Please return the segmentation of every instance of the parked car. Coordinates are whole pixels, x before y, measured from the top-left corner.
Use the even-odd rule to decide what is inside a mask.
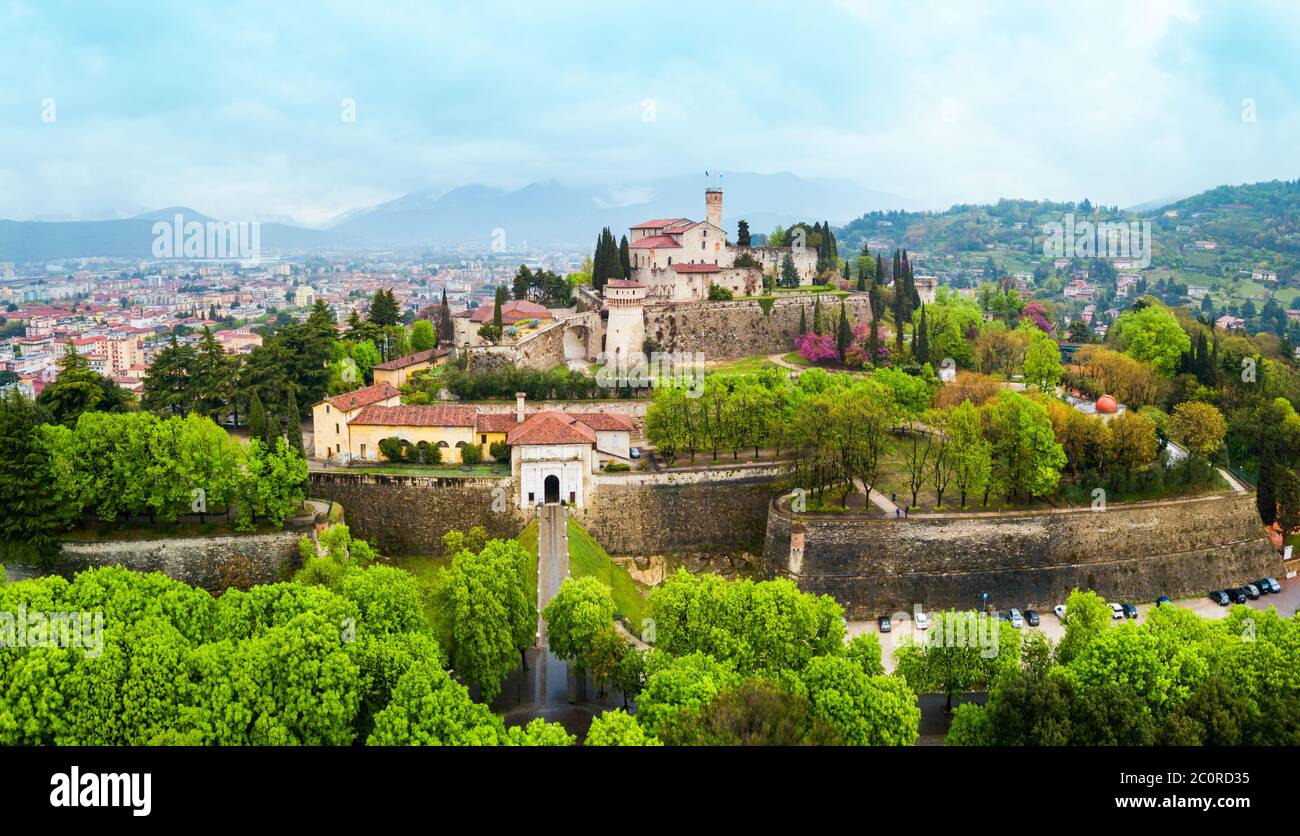
[[[1037,627],[1040,623],[1040,617],[1038,612],[1033,609],[1026,609],[1024,612],[1024,617],[1027,624],[1031,627]]]
[[[1221,590],[1217,590],[1209,593],[1209,596],[1212,601],[1221,606],[1228,606],[1232,601],[1227,591]]]
[[[1001,622],[1005,622],[1009,621],[1009,617],[1006,612],[1000,611],[993,611],[993,618]]]
[[[1172,605],[1172,601],[1170,597],[1166,595],[1160,595],[1155,602],[1157,607],[1168,605]]]
[[[891,632],[891,625],[890,618],[888,615],[879,617],[878,622],[878,628],[881,633],[886,633]]]
[[[914,619],[916,628],[920,630],[926,630],[929,628],[930,624],[928,617],[924,612],[919,611],[915,613],[915,619]]]
[[[1273,577],[1266,577],[1257,582],[1257,584],[1261,589],[1274,594],[1278,594],[1281,592],[1281,588],[1278,582]]]
[[[1112,614],[1112,619],[1121,619],[1125,617],[1124,611],[1120,604],[1111,602],[1108,606],[1111,608]]]
[[[1243,585],[1242,590],[1250,600],[1256,600],[1260,598],[1261,594],[1260,589],[1253,584],[1248,583]]]
[[[1066,614],[1066,606],[1062,604],[1060,605],[1055,605],[1053,609],[1054,614],[1060,619],[1063,620]]]
[[[1016,608],[1011,608],[1007,613],[1007,617],[1013,627],[1019,629],[1025,626],[1021,612]]]
[[[1245,590],[1240,588],[1228,588],[1225,591],[1233,602],[1239,604],[1245,604],[1247,600],[1247,596]]]
[[[641,456],[641,451],[637,447],[632,447],[629,451],[629,457],[632,459],[639,459]]]
[[[1123,603],[1122,607],[1125,617],[1130,619],[1134,619],[1138,618],[1138,611],[1136,606],[1131,603]]]

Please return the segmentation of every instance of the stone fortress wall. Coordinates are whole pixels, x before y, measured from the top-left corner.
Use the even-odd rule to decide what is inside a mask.
[[[909,519],[792,513],[783,498],[771,502],[762,562],[766,573],[793,578],[806,591],[830,594],[845,605],[850,617],[872,617],[922,604],[927,608],[979,608],[987,591],[991,607],[1048,608],[1063,601],[1073,588],[1093,589],[1110,600],[1153,601],[1157,596],[1192,597],[1271,575],[1280,578],[1285,574],[1281,559],[1258,520],[1252,493],[1229,493],[1166,501],[1109,506],[1100,513],[1089,508],[997,514],[948,514],[915,516]],[[796,533],[802,527],[802,550]]]
[[[793,350],[793,342],[798,333],[802,310],[806,313],[810,327],[816,297],[810,295],[780,296],[767,301],[755,299],[726,302],[699,302],[647,305],[644,309],[646,339],[655,341],[664,352],[702,352],[707,360],[733,359],[763,354],[786,353]],[[850,322],[854,324],[871,321],[870,305],[866,294],[853,293],[844,298]],[[822,294],[823,311],[838,317],[839,297],[829,294]]]

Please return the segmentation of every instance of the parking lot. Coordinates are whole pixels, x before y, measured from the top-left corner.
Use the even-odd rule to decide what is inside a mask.
[[[1248,600],[1246,605],[1259,610],[1265,610],[1272,605],[1282,616],[1291,617],[1300,607],[1300,578],[1285,579],[1278,577],[1281,593],[1261,595],[1258,600]],[[902,620],[891,617],[891,632],[880,635],[883,652],[884,665],[887,671],[893,671],[893,650],[904,637],[915,634],[919,637],[923,631],[915,630],[911,620]],[[1224,618],[1230,607],[1222,607],[1209,600],[1208,593],[1197,598],[1175,600],[1174,605],[1188,608],[1207,618]],[[1039,612],[1040,622],[1038,628],[1055,643],[1064,636],[1064,626],[1058,617],[1049,609]],[[847,622],[849,636],[867,632],[879,633],[876,619]],[[1139,624],[1146,616],[1147,612],[1155,606],[1153,602],[1137,603]],[[1256,579],[1242,579],[1241,583],[1252,582]],[[1121,599],[1114,603],[1127,603]],[[1026,624],[1025,629],[1033,629]]]

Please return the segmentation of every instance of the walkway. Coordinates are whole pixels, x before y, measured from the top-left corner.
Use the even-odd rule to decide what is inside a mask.
[[[560,586],[569,575],[569,559],[567,535],[567,508],[557,504],[547,504],[538,511],[538,537],[539,551],[538,574],[538,602],[537,645],[540,650],[535,668],[535,691],[539,703],[546,705],[568,702],[571,696],[568,665],[550,652],[548,647],[547,626],[541,615],[542,611],[558,591]]]
[[[880,508],[884,515],[888,517],[896,517],[900,515],[900,506],[899,506],[881,493],[873,488],[868,495],[873,504]],[[863,494],[867,493],[865,485],[859,477],[853,477],[853,485],[858,492]]]
[[[783,352],[775,354],[768,355],[767,360],[778,366],[798,372],[805,371],[808,367],[798,365],[784,359],[785,355],[790,352]]]

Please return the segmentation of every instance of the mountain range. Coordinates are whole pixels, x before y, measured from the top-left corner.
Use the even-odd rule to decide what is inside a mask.
[[[602,189],[572,187],[553,181],[536,182],[511,191],[473,183],[444,192],[415,192],[375,206],[346,213],[319,230],[278,223],[261,223],[262,252],[332,249],[350,250],[440,246],[486,246],[503,239],[506,251],[520,250],[524,244],[584,248],[591,245],[604,225],[620,235],[632,224],[648,218],[672,217],[704,218],[704,188],[717,187],[724,189],[724,224],[733,236],[737,219],[745,218],[756,233],[800,221],[828,220],[838,224],[872,209],[912,208],[904,197],[865,189],[846,182],[803,178],[789,173],[765,174],[726,172],[666,178]],[[0,261],[31,262],[94,256],[151,258],[155,221],[170,221],[180,212],[186,222],[213,220],[195,210],[181,207],[162,209],[123,219],[88,221],[0,221]]]

